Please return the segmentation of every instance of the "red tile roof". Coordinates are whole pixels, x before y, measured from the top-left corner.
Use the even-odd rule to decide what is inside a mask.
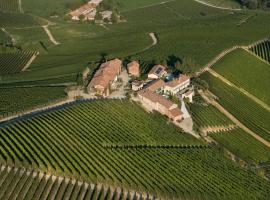
[[[177,106],[177,108],[170,110],[169,109],[169,114],[170,116],[168,117],[173,118],[183,115],[183,113]]]
[[[153,81],[152,81],[146,88],[151,91],[153,91],[153,92],[162,87],[166,84],[165,83],[162,79],[157,79],[159,80]]]
[[[99,69],[95,74],[89,85],[89,87],[94,88],[99,87],[103,87],[104,89],[108,87],[111,81],[113,81],[115,78],[119,73],[121,69],[122,61],[118,59],[113,59],[115,60],[112,60],[102,64]]]
[[[138,92],[138,96],[139,95],[155,103],[158,103],[168,109],[170,109],[174,104],[174,103],[168,100],[164,97],[151,91],[146,89],[147,90],[142,90]]]
[[[131,62],[127,65],[128,73],[134,75],[139,75],[140,71],[140,65],[138,61],[133,61]]]

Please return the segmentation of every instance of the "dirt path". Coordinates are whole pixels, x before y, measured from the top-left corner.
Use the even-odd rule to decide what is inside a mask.
[[[242,48],[242,46],[234,46],[232,47],[224,50],[219,54],[203,67],[198,71],[195,74],[195,76],[199,76],[203,73],[207,71],[220,60],[228,54],[237,49]]]
[[[22,70],[20,71],[26,71],[28,68],[34,61],[39,54],[39,52],[35,52],[28,62],[26,64]]]
[[[207,97],[210,96],[211,96],[209,92],[207,93],[206,94],[201,91],[199,91],[200,94],[206,101],[214,106],[220,111],[224,114],[233,122],[239,127],[245,131],[245,132],[249,134],[253,137],[260,142],[264,144],[268,147],[270,148],[270,142],[266,141],[266,140],[259,136],[248,128],[237,119],[223,107],[217,102],[214,100]]]
[[[23,13],[22,5],[22,1],[20,0],[18,0],[18,8],[20,13]]]
[[[11,41],[13,45],[14,43],[15,45],[16,41],[12,36],[5,28],[1,28],[1,29],[7,36],[11,38]]]
[[[150,34],[149,32],[149,35],[152,40],[152,44],[144,49],[140,52],[138,53],[141,53],[148,50],[154,46],[157,45],[158,41],[158,40],[155,33],[151,32]]]
[[[208,72],[212,74],[214,76],[218,78],[225,83],[241,92],[242,93],[254,101],[258,104],[265,109],[270,112],[270,107],[265,103],[259,99],[255,96],[251,94],[247,91],[242,88],[239,87],[235,85],[224,77],[213,70],[211,69],[209,69]]]
[[[58,45],[61,44],[57,41],[55,39],[51,33],[48,27],[50,26],[48,25],[44,25],[46,26],[42,26],[49,38],[51,42],[55,45]]]
[[[194,0],[194,1],[204,5],[210,7],[223,10],[239,11],[243,10],[241,9],[232,8],[226,7],[216,6],[209,3],[205,2],[201,0]]]

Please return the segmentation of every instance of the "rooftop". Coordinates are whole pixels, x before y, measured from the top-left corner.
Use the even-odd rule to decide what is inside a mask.
[[[168,109],[169,109],[174,105],[175,105],[174,103],[169,100],[168,100],[164,97],[151,91],[146,89],[147,90],[142,90],[138,92],[139,95],[143,97],[148,99],[153,102],[158,103]]]
[[[117,75],[118,74],[121,67],[122,61],[118,59],[114,59],[102,64],[95,74],[89,85],[91,87],[101,86],[105,88],[107,87],[110,82],[111,80],[112,82]]]
[[[175,79],[171,81],[166,83],[166,86],[173,87],[175,87],[181,84],[190,79],[190,77],[185,75],[181,75],[180,77]]]
[[[162,79],[158,79],[158,80],[153,81],[148,84],[146,88],[151,91],[153,91],[153,92],[157,90],[165,85],[165,83]]]
[[[166,69],[166,67],[162,65],[155,65],[150,71],[148,74],[154,74],[158,76],[160,76],[160,74],[162,74]]]

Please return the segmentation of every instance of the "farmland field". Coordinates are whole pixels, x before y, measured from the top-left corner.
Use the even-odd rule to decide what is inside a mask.
[[[256,45],[250,49],[250,50],[258,56],[260,57],[269,63],[270,63],[270,40],[266,40],[268,41],[265,41]]]
[[[11,39],[1,28],[0,31],[0,48],[2,48],[1,45],[6,44],[7,44],[11,43]],[[1,53],[1,49],[0,51]]]
[[[242,88],[249,92],[263,101],[269,105],[270,105],[270,90],[268,89],[270,84],[270,65],[263,62],[251,54],[242,49],[237,50],[232,52],[228,55],[223,58],[222,60],[215,64],[214,69],[217,72],[233,83],[237,86]]]
[[[211,137],[224,147],[231,151],[239,157],[247,162],[252,162],[256,163],[261,162],[266,162],[270,161],[270,149],[266,146],[239,128],[233,130],[225,132],[211,133]]]
[[[19,87],[16,87],[12,88],[0,88],[1,93],[0,94],[0,118],[14,114],[40,106],[47,105],[45,104],[51,103],[59,99],[63,99],[67,96],[66,95],[64,91],[64,87],[33,87],[29,88]]]
[[[13,13],[6,13],[0,12],[0,27],[14,27],[18,28],[21,27],[38,26],[39,24],[40,23],[31,16],[27,14]]]
[[[45,79],[57,77],[63,75],[75,74],[82,71],[89,61],[99,61],[102,54],[110,58],[117,57],[129,57],[138,59],[147,62],[158,62],[161,60],[167,60],[170,56],[174,56],[180,59],[189,58],[194,61],[194,67],[192,64],[192,72],[200,68],[224,49],[232,46],[236,44],[247,44],[265,37],[270,30],[265,22],[268,18],[270,14],[261,12],[247,22],[242,26],[238,26],[239,22],[250,15],[255,15],[253,10],[241,13],[235,13],[207,7],[195,2],[187,0],[181,0],[133,10],[127,10],[122,13],[123,17],[127,22],[118,24],[106,25],[107,28],[87,23],[74,23],[67,21],[63,21],[61,17],[48,19],[56,23],[55,25],[49,27],[53,35],[62,45],[55,46],[50,42],[45,34],[31,29],[15,29],[9,28],[9,32],[19,39],[19,44],[24,47],[30,47],[31,50],[38,49],[42,53],[32,67],[38,70],[14,76],[7,76],[2,79],[3,82],[8,82],[25,80],[29,81]],[[54,5],[56,9],[65,10],[62,5],[71,1],[67,0],[56,1],[35,1],[29,0],[23,4],[25,9],[29,8],[29,13],[30,11],[43,13],[37,8],[46,3],[45,16],[48,9]],[[143,50],[153,43],[147,33],[154,32],[158,35],[158,44],[146,51]],[[47,49],[42,49],[40,42],[42,42]],[[138,3],[129,1],[126,5]],[[33,31],[37,32],[33,36],[29,33]],[[242,34],[242,32],[249,32],[249,34]]]
[[[212,126],[224,126],[233,124],[230,120],[213,106],[211,105],[204,105],[190,104],[191,112],[196,125],[200,128]]]
[[[117,136],[119,141],[123,143],[127,141],[142,142],[151,141],[152,144],[161,144],[174,138],[174,143],[198,144],[197,140],[183,133],[167,131],[171,127],[158,123],[148,124],[146,118],[153,118],[144,111],[136,111],[138,106],[127,101],[113,100],[107,101],[82,102],[65,108],[40,115],[2,127],[0,131],[1,163],[29,166],[58,174],[63,174],[102,183],[140,190],[148,191],[155,194],[170,197],[175,196],[189,198],[193,197],[205,199],[223,199],[254,198],[267,199],[270,188],[268,182],[252,172],[244,170],[225,158],[213,148],[190,146],[179,148],[154,147],[140,146],[126,149],[122,148],[105,147],[104,144],[115,142],[111,135]],[[103,120],[103,115],[117,114],[117,118]],[[155,137],[164,131],[167,135],[162,138]],[[156,130],[156,136],[151,135],[150,129]],[[118,121],[118,117],[127,119],[124,121]],[[110,108],[106,113],[101,109]],[[139,133],[140,127],[144,128]],[[137,131],[136,135],[132,134]]]
[[[1,166],[0,177],[1,177],[0,184],[1,190],[0,195],[0,199],[72,199],[76,200],[85,199],[94,200],[96,199],[101,200],[120,199],[124,199],[128,200],[132,199],[136,200],[141,198],[141,193],[136,193],[122,190],[118,192],[115,188],[108,187],[101,185],[96,185],[83,182],[73,179],[61,177],[57,177],[52,175],[47,175],[43,173],[37,172],[23,168],[12,168],[4,166]],[[149,200],[152,198],[149,196]],[[127,194],[123,193],[126,192]]]
[[[34,54],[36,54],[36,52],[18,51],[13,51],[15,52],[7,53],[0,53],[0,76],[2,76],[8,74],[12,74],[20,72],[27,64]]]
[[[0,3],[0,11],[5,12],[20,12],[18,0],[1,0]]]
[[[207,73],[202,75],[202,76],[209,84],[211,92],[218,97],[218,102],[226,109],[231,113],[241,122],[250,129],[265,139],[270,141],[270,123],[269,125],[270,117],[270,113],[265,109],[248,97],[240,92],[236,89],[228,85],[217,78],[208,73]]]

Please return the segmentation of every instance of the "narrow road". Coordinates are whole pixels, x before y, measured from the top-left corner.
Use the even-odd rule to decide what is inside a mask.
[[[201,91],[199,91],[199,93],[203,98],[204,99],[209,103],[215,107],[221,112],[224,114],[233,122],[239,127],[245,131],[245,132],[249,134],[257,140],[265,145],[270,148],[270,142],[266,141],[266,140],[259,136],[248,128],[243,124],[236,118],[223,107],[216,101],[212,99],[208,98],[207,93],[206,94]],[[210,94],[208,91],[208,95]]]
[[[35,52],[33,55],[26,64],[21,71],[26,71],[34,61],[39,54],[39,52]]]
[[[155,33],[151,32],[150,34],[149,32],[149,35],[152,40],[152,44],[144,49],[140,52],[137,53],[141,53],[148,50],[154,46],[157,45],[158,41],[158,40]]]
[[[15,40],[10,33],[4,28],[1,28],[1,29],[7,36],[11,38],[12,45],[13,44],[17,42]]]
[[[228,54],[235,50],[239,48],[242,48],[242,46],[234,46],[232,47],[224,50],[219,54],[203,67],[198,71],[195,74],[195,76],[199,76],[203,73],[207,71],[213,66],[220,60]]]
[[[241,11],[242,9],[233,8],[227,7],[216,6],[212,4],[205,2],[201,0],[194,0],[194,1],[204,5],[210,7],[218,9],[226,10],[237,11]]]
[[[49,38],[51,42],[55,45],[59,45],[60,43],[57,41],[55,39],[51,33],[48,27],[50,25],[44,25],[46,26],[42,26]]]
[[[208,72],[210,73],[217,78],[218,78],[225,83],[241,92],[242,93],[254,101],[258,104],[265,109],[270,112],[270,107],[265,103],[259,99],[255,96],[249,93],[249,92],[244,89],[237,86],[231,82],[221,75],[216,72],[212,69],[209,69]]]

